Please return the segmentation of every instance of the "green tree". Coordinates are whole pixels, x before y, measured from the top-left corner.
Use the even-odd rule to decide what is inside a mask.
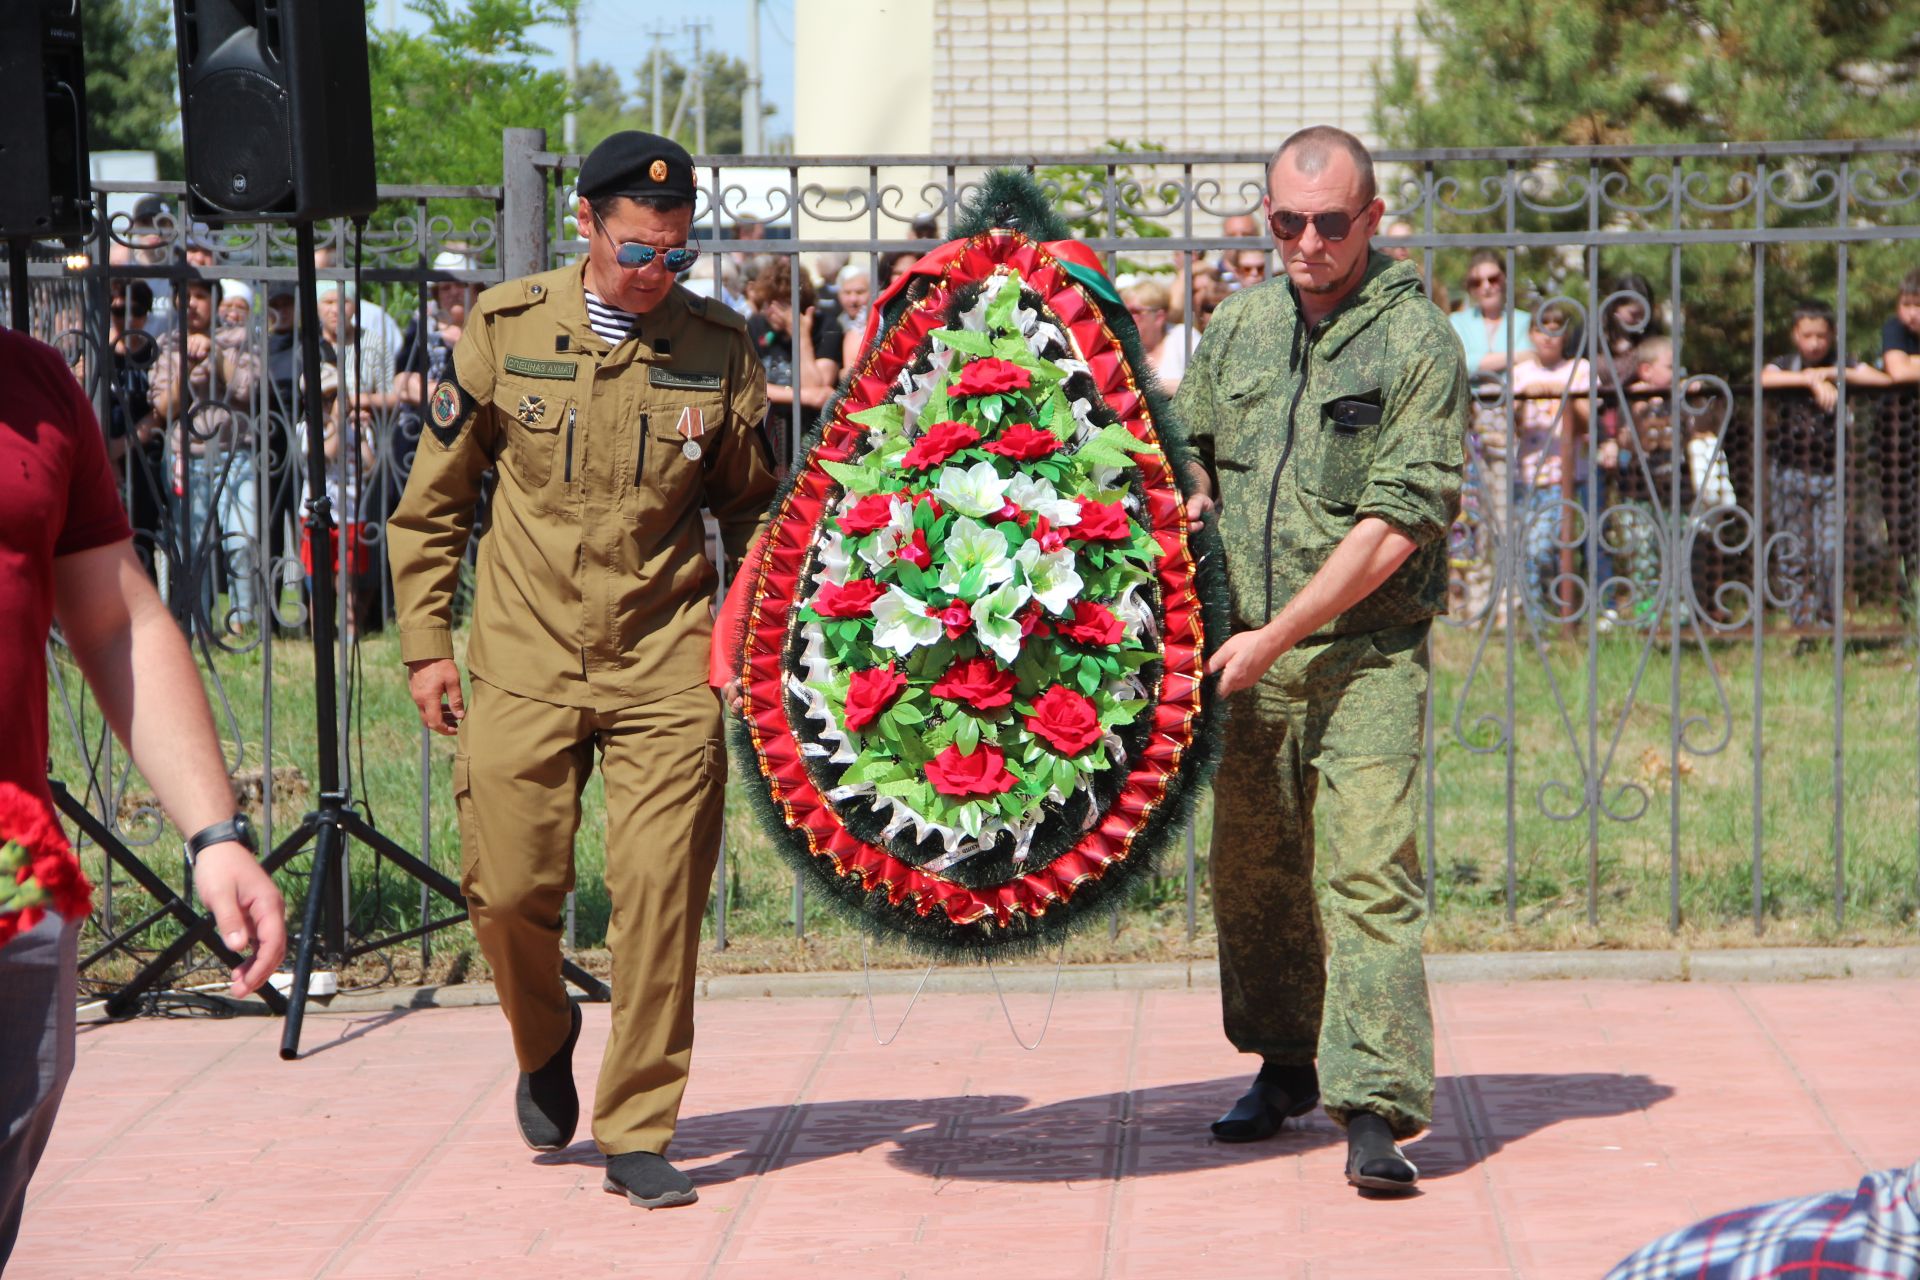
[[[89,147],[94,150],[149,150],[157,153],[160,176],[165,180],[183,177],[176,61],[171,10],[167,0],[81,0],[86,78]]]
[[[381,181],[436,184],[497,183],[501,180],[501,134],[508,127],[544,127],[557,145],[568,99],[563,75],[536,68],[532,58],[546,51],[527,36],[531,27],[564,19],[564,7],[555,0],[469,0],[457,8],[452,0],[409,0],[408,8],[428,21],[425,34],[383,30],[371,33],[369,54],[376,166]]]
[[[1404,47],[1377,73],[1376,130],[1391,147],[1618,145],[1911,136],[1920,127],[1920,26],[1911,0],[1679,0],[1566,0],[1547,6],[1520,0],[1426,0],[1418,28],[1436,58],[1427,72]],[[1744,371],[1752,336],[1752,255],[1742,246],[1689,248],[1681,261],[1688,336],[1681,355],[1690,368]],[[1796,296],[1834,297],[1838,256],[1830,243],[1768,249],[1768,344],[1776,344]],[[1863,348],[1890,304],[1904,256],[1888,245],[1851,250],[1851,322]],[[1587,265],[1551,249],[1521,253],[1515,287],[1585,296]],[[1667,173],[1665,161],[1602,165],[1600,176],[1623,202],[1658,204]],[[1668,249],[1608,249],[1599,273],[1603,280],[1633,269],[1665,288],[1673,264]],[[1708,179],[1693,195],[1707,200],[1738,200],[1750,162],[1691,161]],[[1544,196],[1577,194],[1586,178],[1585,163],[1559,173],[1536,172]],[[1587,211],[1578,207],[1562,215],[1526,214],[1521,230],[1584,229]],[[1472,203],[1478,180],[1500,174],[1502,166],[1449,165],[1444,174],[1469,183],[1455,203]],[[1833,205],[1799,214],[1769,204],[1771,226],[1825,222],[1837,216]],[[1498,230],[1500,216],[1446,217],[1435,224],[1438,231]],[[1671,226],[1668,208],[1641,215],[1610,213],[1609,225]],[[1686,226],[1742,225],[1738,215],[1689,210]],[[1448,253],[1436,262],[1442,280],[1459,281],[1465,254]],[[1915,209],[1874,214],[1881,221],[1914,221]],[[1787,163],[1787,169],[1805,178],[1821,165]],[[1883,170],[1890,181],[1900,161]]]

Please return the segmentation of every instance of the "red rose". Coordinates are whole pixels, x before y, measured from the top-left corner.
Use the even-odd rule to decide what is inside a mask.
[[[1072,527],[1071,537],[1083,541],[1129,542],[1132,536],[1128,518],[1120,501],[1106,504],[1083,499],[1079,504],[1080,521]]]
[[[876,494],[863,497],[838,519],[840,530],[849,535],[858,536],[872,533],[888,525],[892,516],[892,500],[899,494]]]
[[[945,627],[948,639],[958,639],[972,626],[972,617],[970,608],[966,602],[957,600],[943,608],[927,607],[927,615],[941,621]]]
[[[1124,634],[1124,628],[1119,618],[1108,607],[1082,600],[1075,600],[1073,607],[1073,619],[1069,622],[1056,624],[1057,634],[1081,643],[1096,646],[1112,646],[1120,643]]]
[[[916,529],[910,542],[901,546],[897,552],[897,558],[925,571],[931,564],[931,553],[924,530]]]
[[[1032,713],[1025,720],[1027,729],[1065,755],[1079,755],[1102,739],[1103,733],[1094,704],[1082,694],[1055,684],[1034,701]]]
[[[857,731],[864,729],[892,704],[907,684],[905,677],[898,673],[894,665],[890,663],[886,666],[857,671],[852,674],[844,705],[844,720],[846,728]]]
[[[869,616],[874,603],[885,591],[884,585],[872,579],[860,579],[844,584],[823,584],[811,602],[812,609],[823,617],[844,618],[856,618]]]
[[[931,692],[936,697],[968,704],[980,711],[990,711],[1010,705],[1018,678],[1013,673],[1003,670],[989,658],[977,657],[955,662],[932,688]]]
[[[974,360],[966,365],[949,391],[950,397],[967,397],[1026,389],[1031,385],[1031,375],[1027,369],[1008,361],[995,357]]]
[[[1061,448],[1060,440],[1050,432],[1037,429],[1028,423],[1017,423],[1003,430],[997,439],[985,446],[986,451],[1019,461],[1031,461],[1046,457]]]
[[[949,745],[925,766],[925,775],[933,787],[942,794],[957,797],[998,795],[1011,789],[1019,780],[1006,769],[1004,753],[992,745],[980,743],[971,755],[963,755],[956,745]]]
[[[941,421],[933,424],[924,430],[902,459],[902,466],[915,470],[928,470],[943,463],[955,453],[978,442],[981,438],[978,430],[967,424],[955,421]]]

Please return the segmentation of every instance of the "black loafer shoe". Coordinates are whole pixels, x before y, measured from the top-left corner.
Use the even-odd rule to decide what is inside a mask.
[[[1383,1118],[1368,1112],[1356,1112],[1350,1116],[1347,1123],[1349,1147],[1346,1174],[1349,1184],[1362,1189],[1393,1194],[1407,1194],[1414,1190],[1419,1176],[1417,1168],[1393,1141],[1390,1128]]]
[[[1319,1105],[1320,1097],[1315,1070],[1310,1066],[1280,1067],[1265,1065],[1247,1092],[1222,1116],[1212,1123],[1211,1130],[1215,1138],[1223,1142],[1244,1143],[1266,1140],[1278,1133],[1287,1118],[1306,1115]]]
[[[537,1152],[557,1152],[571,1143],[578,1119],[579,1101],[571,1069],[571,1058],[582,1027],[582,1016],[578,1006],[570,1006],[572,1025],[566,1040],[548,1061],[534,1073],[520,1073],[516,1091],[515,1108],[520,1135],[527,1146]]]
[[[608,1157],[603,1189],[609,1193],[625,1195],[631,1205],[651,1209],[687,1205],[698,1201],[697,1192],[689,1178],[660,1155],[649,1152],[633,1152]]]

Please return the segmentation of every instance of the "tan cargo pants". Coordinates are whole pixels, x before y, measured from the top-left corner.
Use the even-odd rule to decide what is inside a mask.
[[[613,713],[566,707],[517,696],[474,678],[454,766],[454,789],[464,849],[462,881],[477,939],[491,967],[522,1072],[536,1070],[561,1046],[570,1029],[569,1001],[560,971],[564,901],[575,882],[574,841],[580,823],[580,798],[598,748],[607,801],[606,885],[612,907],[606,942],[614,960],[612,1032],[604,1053],[592,1113],[593,1138],[604,1153],[664,1152],[673,1134],[692,1055],[695,958],[718,849],[726,768],[718,698],[706,685]]]

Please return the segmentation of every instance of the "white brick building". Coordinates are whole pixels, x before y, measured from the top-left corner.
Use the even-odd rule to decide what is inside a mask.
[[[1158,144],[1171,150],[1263,150],[1303,123],[1332,123],[1372,139],[1373,68],[1389,55],[1396,30],[1410,49],[1419,47],[1414,0],[796,0],[796,154],[927,153],[955,156],[1101,150],[1109,139]]]

